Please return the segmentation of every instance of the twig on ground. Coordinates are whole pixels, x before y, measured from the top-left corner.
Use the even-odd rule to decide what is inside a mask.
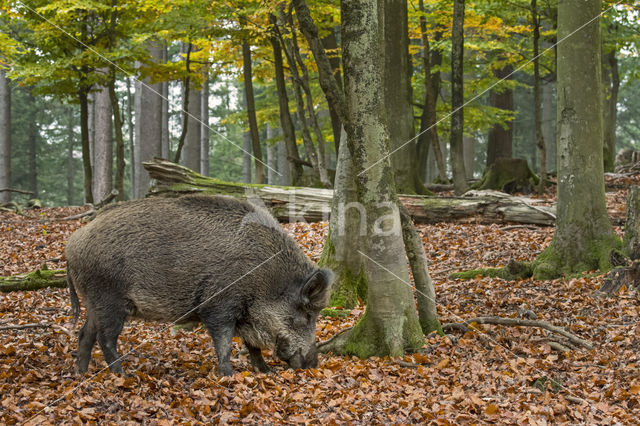
[[[48,328],[52,326],[51,324],[47,323],[37,323],[33,324],[12,325],[6,326],[0,326],[0,331],[11,330],[31,329],[32,328]]]
[[[323,352],[328,351],[334,341],[352,329],[354,327],[349,327],[343,330],[342,330],[327,340],[320,342],[316,345],[317,349],[319,352]]]
[[[461,324],[454,323],[444,324],[442,329],[456,329],[465,331],[468,330],[468,324],[472,323],[514,326],[525,326],[542,328],[561,335],[569,339],[569,341],[575,344],[586,348],[590,350],[593,349],[593,345],[587,341],[582,339],[561,327],[555,326],[545,321],[521,319],[515,318],[507,318],[491,316],[489,317],[478,317],[469,319]]]
[[[509,225],[511,226],[507,226],[499,228],[500,231],[505,231],[517,229],[527,229],[531,230],[540,231],[541,229],[540,227],[531,225]]]

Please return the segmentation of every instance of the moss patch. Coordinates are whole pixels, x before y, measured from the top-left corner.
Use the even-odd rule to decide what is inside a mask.
[[[45,267],[42,268],[27,274],[18,275],[6,277],[0,277],[0,292],[23,291],[36,290],[49,287],[63,288],[67,287],[65,270],[50,270]]]

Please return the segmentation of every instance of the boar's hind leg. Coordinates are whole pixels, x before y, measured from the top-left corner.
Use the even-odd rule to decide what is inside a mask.
[[[112,373],[122,373],[120,357],[117,351],[117,339],[122,330],[125,321],[128,315],[127,311],[123,309],[119,309],[111,305],[108,312],[103,312],[99,315],[98,322],[98,329],[97,338],[103,352],[106,361]]]
[[[252,365],[257,372],[265,373],[269,373],[271,370],[267,365],[262,355],[261,349],[253,346],[245,342],[245,344],[249,352],[250,360]]]
[[[223,376],[229,376],[233,374],[230,362],[232,340],[235,327],[234,323],[222,322],[219,317],[204,317],[203,322],[207,328],[207,329],[213,340],[215,350],[218,360],[218,375]]]
[[[85,323],[79,332],[78,343],[79,348],[77,362],[77,372],[80,374],[87,372],[92,350],[96,340],[97,331],[95,326],[95,322],[91,313],[89,312]]]

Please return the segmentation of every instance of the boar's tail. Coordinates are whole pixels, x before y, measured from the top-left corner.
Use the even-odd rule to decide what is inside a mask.
[[[67,283],[69,290],[72,309],[73,323],[75,324],[79,318],[80,310],[80,305],[79,301],[71,275],[69,270],[67,270]]]

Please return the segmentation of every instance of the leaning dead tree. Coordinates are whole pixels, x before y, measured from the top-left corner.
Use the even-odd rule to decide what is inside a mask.
[[[334,191],[326,189],[259,185],[231,183],[203,176],[183,166],[161,159],[142,163],[154,182],[148,193],[149,196],[176,196],[195,193],[220,194],[253,201],[265,205],[279,221],[315,221],[328,220]],[[485,223],[512,223],[551,226],[555,223],[555,211],[553,207],[535,205],[536,201],[525,197],[514,197],[495,191],[470,191],[462,197],[444,197],[405,195],[399,195],[400,200],[416,223],[460,222]]]

